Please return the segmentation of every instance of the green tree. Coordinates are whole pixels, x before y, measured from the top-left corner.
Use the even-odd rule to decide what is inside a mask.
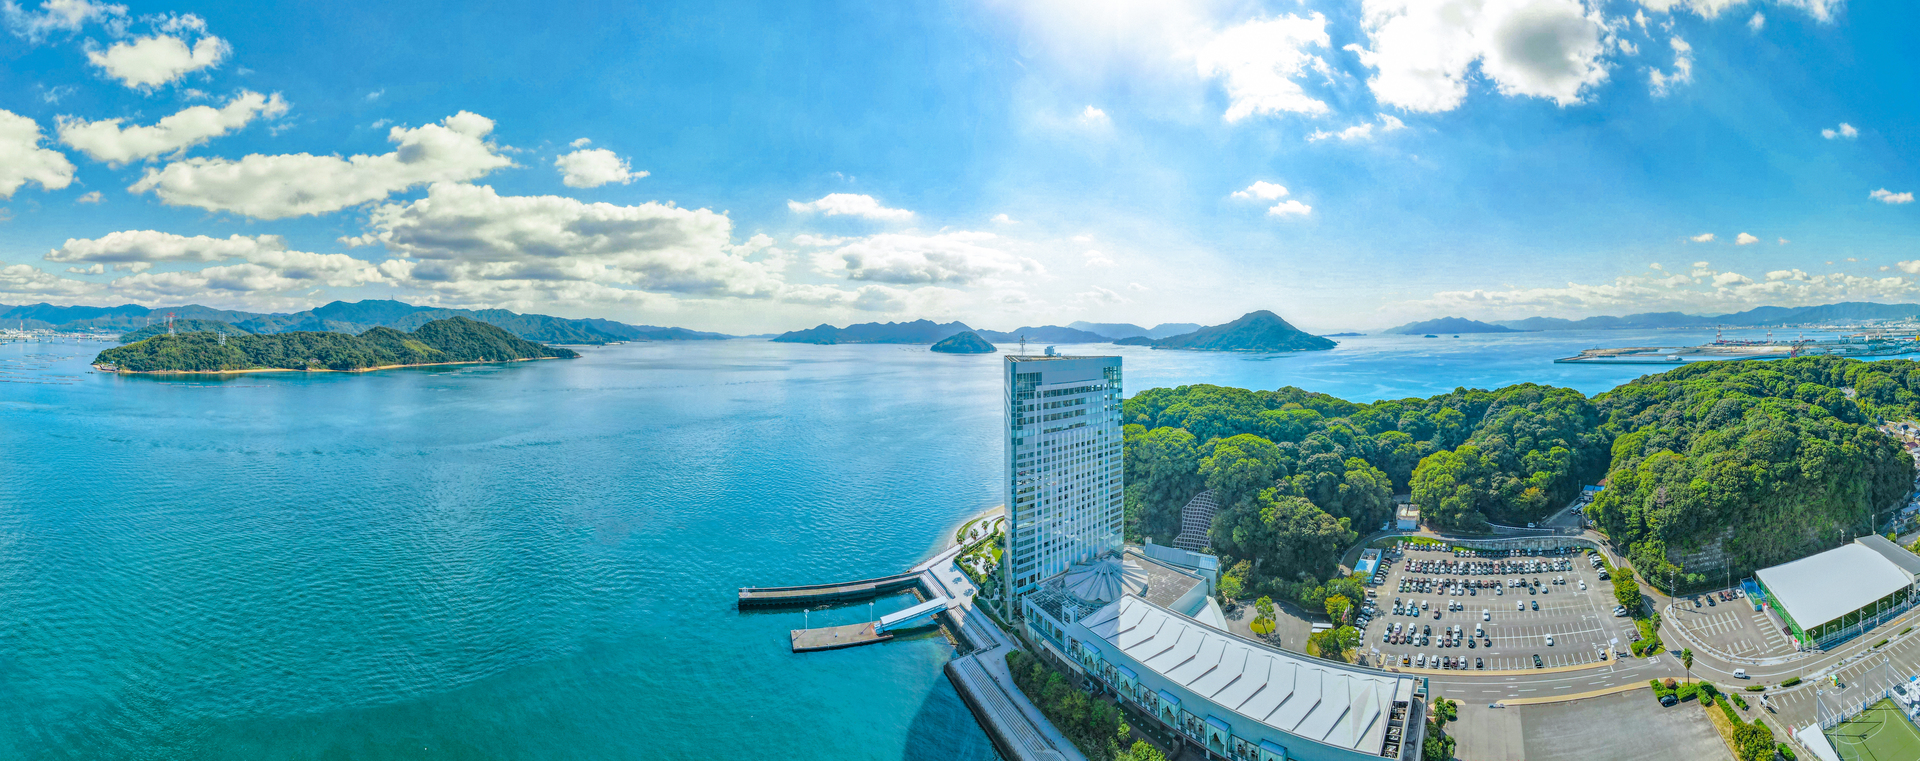
[[[1628,571],[1621,569],[1613,577],[1614,594],[1619,604],[1627,608],[1630,614],[1638,617],[1642,609],[1641,595],[1638,584]]]
[[[1693,651],[1689,648],[1683,648],[1681,658],[1686,674],[1689,685],[1691,680],[1690,672],[1694,657]]]
[[[1143,741],[1135,740],[1131,746],[1117,755],[1114,761],[1167,761],[1166,756],[1157,749]],[[1123,732],[1122,738],[1127,737]]]
[[[1346,622],[1348,614],[1352,606],[1351,600],[1343,595],[1335,594],[1327,598],[1325,602],[1325,609],[1330,620],[1336,624],[1342,624]]]
[[[1231,574],[1223,574],[1220,579],[1218,590],[1220,597],[1227,600],[1236,600],[1245,592],[1242,578]]]
[[[1758,721],[1748,724],[1742,724],[1734,729],[1734,741],[1740,761],[1771,761],[1776,751],[1777,744],[1771,731],[1763,722]]]

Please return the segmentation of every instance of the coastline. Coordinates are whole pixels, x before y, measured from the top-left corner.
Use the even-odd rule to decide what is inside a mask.
[[[107,368],[98,364],[90,365],[95,371],[119,375],[221,375],[288,372],[311,373],[321,372],[355,373],[404,368],[482,364],[502,364],[512,362],[527,362],[562,358],[556,357],[533,357],[507,360],[482,360],[376,366],[346,370],[336,370],[328,368],[258,368],[234,370],[167,370],[137,371]]]

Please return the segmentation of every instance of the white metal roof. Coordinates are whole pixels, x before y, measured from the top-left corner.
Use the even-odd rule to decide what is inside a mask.
[[[1218,717],[1228,723],[1253,721],[1284,732],[1339,747],[1377,754],[1383,744],[1393,701],[1412,699],[1414,678],[1355,668],[1275,650],[1217,630],[1136,597],[1127,596],[1079,622],[1107,644],[1096,644],[1104,652],[1120,651],[1147,668],[1205,698],[1232,714]]]
[[[1912,584],[1915,578],[1878,552],[1860,544],[1849,544],[1784,564],[1757,571],[1756,575],[1774,599],[1802,629],[1811,629],[1855,611]]]

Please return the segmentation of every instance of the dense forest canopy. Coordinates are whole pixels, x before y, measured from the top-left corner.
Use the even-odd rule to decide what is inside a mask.
[[[1392,493],[1410,493],[1430,525],[1462,532],[1535,521],[1573,501],[1583,484],[1609,483],[1590,515],[1647,572],[1670,584],[1685,582],[1688,571],[1670,560],[1724,539],[1730,562],[1742,570],[1780,562],[1838,543],[1842,527],[1859,533],[1906,494],[1913,477],[1913,460],[1873,424],[1877,418],[1920,418],[1920,362],[1802,358],[1793,360],[1701,363],[1645,377],[1591,399],[1570,389],[1524,383],[1491,391],[1462,389],[1430,398],[1356,403],[1292,387],[1266,392],[1206,385],[1145,390],[1124,403],[1128,538],[1168,542],[1179,532],[1180,508],[1202,489],[1214,489],[1219,506],[1210,540],[1251,589],[1294,595],[1335,573],[1340,550],[1392,518]]]
[[[325,332],[293,332],[264,335],[234,335],[224,338],[213,332],[162,334],[99,353],[94,362],[126,372],[207,372],[276,369],[356,370],[382,366],[578,357],[578,353],[526,341],[498,327],[460,317],[428,322],[410,334],[380,326],[355,335]]]

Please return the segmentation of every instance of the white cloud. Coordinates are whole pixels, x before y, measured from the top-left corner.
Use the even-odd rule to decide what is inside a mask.
[[[1765,25],[1766,20],[1764,14],[1756,11],[1749,20],[1747,25],[1750,30],[1755,33],[1761,32]]]
[[[1715,234],[1710,232],[1708,233],[1704,233],[1690,237],[1689,240],[1696,243],[1705,243],[1715,241]]]
[[[1306,94],[1296,80],[1309,71],[1328,72],[1326,62],[1306,49],[1329,46],[1325,17],[1317,12],[1305,18],[1290,16],[1250,20],[1227,29],[1202,46],[1194,55],[1200,76],[1223,78],[1229,105],[1224,114],[1225,121],[1234,122],[1253,115],[1288,113],[1325,114],[1328,105]]]
[[[89,62],[130,88],[150,88],[171,83],[191,72],[216,66],[229,54],[230,48],[224,40],[211,35],[201,36],[191,47],[180,37],[164,34],[137,38],[131,42],[116,42],[104,51],[88,51]]]
[[[1697,269],[1700,268],[1704,268],[1708,267],[1710,263],[1706,261],[1697,261],[1699,262],[1694,262],[1692,266]]]
[[[1648,74],[1651,94],[1655,97],[1663,97],[1669,94],[1674,86],[1690,83],[1692,78],[1693,56],[1691,46],[1678,36],[1670,38],[1670,44],[1675,54],[1672,73],[1666,73],[1656,68],[1648,68]]]
[[[787,205],[793,213],[823,213],[828,216],[855,216],[877,220],[906,220],[914,216],[912,211],[884,207],[870,195],[845,193],[832,193],[814,201],[803,203],[790,200]]]
[[[383,88],[379,90],[372,91],[366,94],[365,99],[368,102],[373,102],[378,100],[385,95],[386,90]]]
[[[1870,198],[1888,204],[1904,204],[1913,202],[1915,195],[1911,192],[1895,193],[1883,188],[1875,190],[1870,193]]]
[[[1829,140],[1844,138],[1845,139],[1852,139],[1857,137],[1858,133],[1857,129],[1847,123],[1842,122],[1837,128],[1822,129],[1821,133],[1822,137]]]
[[[1348,45],[1375,73],[1368,83],[1378,101],[1411,111],[1434,112],[1453,110],[1465,99],[1473,62],[1505,95],[1547,98],[1564,107],[1582,102],[1585,90],[1607,78],[1605,53],[1607,31],[1603,16],[1579,0],[1363,0],[1362,21],[1370,46]]]
[[[1778,243],[1781,245],[1786,245],[1791,242],[1783,237],[1778,239]]]
[[[1639,0],[1640,4],[1651,10],[1670,13],[1680,10],[1689,11],[1707,19],[1713,19],[1726,10],[1745,5],[1748,0]],[[1844,4],[1844,0],[1777,0],[1778,5],[1800,9],[1808,13],[1820,22],[1832,22],[1834,11]]]
[[[488,137],[494,126],[493,120],[463,111],[438,123],[411,129],[393,127],[387,139],[398,145],[394,152],[379,155],[317,156],[309,154],[249,155],[238,161],[218,158],[193,158],[150,170],[128,190],[138,193],[153,190],[165,203],[234,212],[262,219],[321,214],[383,198],[408,188],[429,183],[470,180],[512,163]]]
[[[105,273],[106,270],[103,264],[96,263],[86,267],[70,267],[65,270],[69,273],[87,275],[100,275]]]
[[[1103,253],[1097,250],[1088,250],[1082,254],[1086,266],[1091,267],[1105,267],[1114,265],[1113,260]]]
[[[1018,221],[1013,219],[1006,213],[1000,213],[991,218],[991,221],[1001,224],[1018,224]]]
[[[1147,292],[1150,290],[1148,287],[1136,282],[1130,282],[1127,286],[1129,290],[1137,292]]]
[[[1793,280],[1802,281],[1809,280],[1810,276],[1805,272],[1796,268],[1797,269],[1769,271],[1765,276],[1768,281]]]
[[[568,145],[573,148],[583,148],[591,144],[591,139],[583,137],[573,140]]]
[[[1034,260],[996,248],[997,236],[982,232],[956,231],[931,235],[909,234],[881,234],[850,242],[832,251],[813,255],[815,265],[822,273],[858,280],[900,284],[933,283],[970,284],[989,278],[1024,277],[1044,274],[1044,268]]]
[[[381,264],[384,273],[412,285],[439,289],[468,301],[495,290],[550,290],[563,280],[695,295],[767,297],[780,292],[779,273],[787,261],[770,238],[760,234],[737,246],[730,241],[732,222],[723,214],[653,202],[629,206],[585,202],[558,196],[500,196],[492,187],[436,182],[422,200],[378,206],[368,215],[372,233],[348,240],[349,245],[383,244],[390,253],[407,258]]]
[[[45,0],[39,7],[39,11],[30,11],[10,0],[0,3],[0,18],[11,32],[36,44],[55,32],[78,32],[86,23],[95,22],[124,24],[127,12],[127,6],[79,0]]]
[[[1274,200],[1287,196],[1290,192],[1284,186],[1264,181],[1257,181],[1245,189],[1233,192],[1230,197],[1245,199]]]
[[[37,123],[31,118],[0,109],[0,199],[9,198],[25,183],[31,181],[37,183],[47,190],[63,189],[71,183],[75,169],[72,163],[59,151],[40,147],[41,133]]]
[[[1091,105],[1087,105],[1079,117],[1083,122],[1091,124],[1103,124],[1109,122],[1109,117],[1103,110]]]
[[[1746,232],[1742,232],[1737,235],[1735,243],[1742,246],[1759,242],[1760,239]]]
[[[1920,260],[1898,261],[1895,266],[1901,270],[1910,274],[1920,274]]]
[[[1111,305],[1130,302],[1114,290],[1095,285],[1087,291],[1075,295],[1073,300],[1077,303],[1090,306],[1103,305]]]
[[[283,239],[274,235],[246,236],[236,234],[224,239],[201,235],[191,237],[151,230],[126,230],[93,239],[68,239],[60,248],[49,251],[44,258],[48,261],[64,263],[99,263],[113,265],[115,269],[133,269],[136,264],[148,265],[181,262],[205,263],[233,259],[261,261],[263,257],[285,253],[287,249]]]
[[[563,184],[569,187],[582,188],[592,188],[615,182],[626,184],[649,175],[647,171],[632,171],[627,160],[606,149],[582,149],[557,157],[554,163],[563,175]]]
[[[193,106],[161,119],[153,126],[121,126],[123,120],[118,118],[93,121],[64,116],[57,118],[57,131],[62,142],[83,152],[95,160],[117,165],[180,151],[241,128],[258,116],[276,118],[287,112],[288,106],[278,93],[269,96],[243,90],[223,107]]]
[[[823,236],[811,234],[801,234],[794,237],[792,241],[795,245],[811,247],[825,247],[841,245],[849,239],[837,236]]]
[[[1287,200],[1269,208],[1267,212],[1269,216],[1285,217],[1290,216],[1306,216],[1310,214],[1312,207],[1295,200]]]
[[[1902,277],[1861,277],[1838,273],[1817,275],[1786,269],[1786,275],[1759,282],[1735,273],[1717,273],[1709,279],[1677,275],[1629,276],[1598,284],[1568,283],[1561,287],[1522,288],[1496,291],[1478,290],[1440,292],[1431,298],[1403,305],[1425,313],[1440,312],[1488,317],[1539,314],[1568,316],[1656,311],[1684,311],[1690,313],[1735,312],[1763,305],[1800,306],[1849,301],[1910,301],[1920,295],[1920,284]],[[1920,275],[1920,259],[1898,265],[1903,272]]]
[[[91,191],[76,198],[74,203],[83,204],[98,204],[104,202],[104,195],[99,191]]]
[[[1372,138],[1376,125],[1371,122],[1364,122],[1336,132],[1324,131],[1315,131],[1308,136],[1307,141],[1312,142],[1333,138],[1343,141],[1364,141]],[[1403,121],[1391,115],[1383,113],[1379,115],[1379,132],[1383,134],[1406,128]]]

